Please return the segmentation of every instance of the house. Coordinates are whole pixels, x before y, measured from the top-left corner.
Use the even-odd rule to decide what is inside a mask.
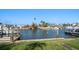
[[[12,32],[13,30],[13,33],[17,33],[19,31],[17,29],[19,28],[15,25],[8,24],[4,24],[0,23],[0,36],[5,36],[3,35],[7,36],[11,36],[10,35]]]

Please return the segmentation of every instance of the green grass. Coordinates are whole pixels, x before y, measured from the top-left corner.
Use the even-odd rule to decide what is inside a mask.
[[[0,43],[0,50],[9,50],[13,47],[17,45],[16,44],[4,43]]]
[[[65,41],[65,45],[66,44],[74,48],[79,49],[79,38],[78,38],[74,40],[71,40]]]
[[[63,48],[61,43],[58,43],[58,41],[49,40],[51,41],[32,41],[26,42],[28,41],[17,43],[1,43],[0,46],[0,50],[61,50],[65,48]]]
[[[43,41],[47,44],[46,47],[43,48],[46,50],[63,50],[64,49],[62,45],[63,44],[59,42],[61,41],[56,40],[54,41]]]
[[[74,48],[79,49],[79,39],[77,38],[78,39],[70,40],[59,40],[61,39],[56,40],[52,40],[38,41],[28,41],[16,43],[0,43],[0,50],[65,50],[63,46],[63,43],[68,45]]]

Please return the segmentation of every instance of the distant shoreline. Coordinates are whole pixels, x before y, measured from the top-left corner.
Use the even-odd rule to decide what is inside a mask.
[[[53,27],[37,27],[38,29],[47,30],[53,29],[54,30],[62,29],[63,28]],[[19,30],[29,30],[29,28],[22,28]]]

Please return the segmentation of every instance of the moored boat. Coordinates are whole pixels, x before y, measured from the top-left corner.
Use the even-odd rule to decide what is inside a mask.
[[[77,27],[74,27],[70,28],[66,28],[65,30],[65,34],[76,36],[79,36],[79,28]]]

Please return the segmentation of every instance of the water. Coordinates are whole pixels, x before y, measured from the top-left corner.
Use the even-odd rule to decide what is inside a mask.
[[[61,30],[50,30],[52,29],[48,30],[44,30],[38,29],[36,30],[23,30],[19,31],[21,32],[21,39],[25,40],[36,39],[40,39],[53,38],[70,38],[72,36],[66,35],[64,32],[64,28],[63,30],[59,29]]]

